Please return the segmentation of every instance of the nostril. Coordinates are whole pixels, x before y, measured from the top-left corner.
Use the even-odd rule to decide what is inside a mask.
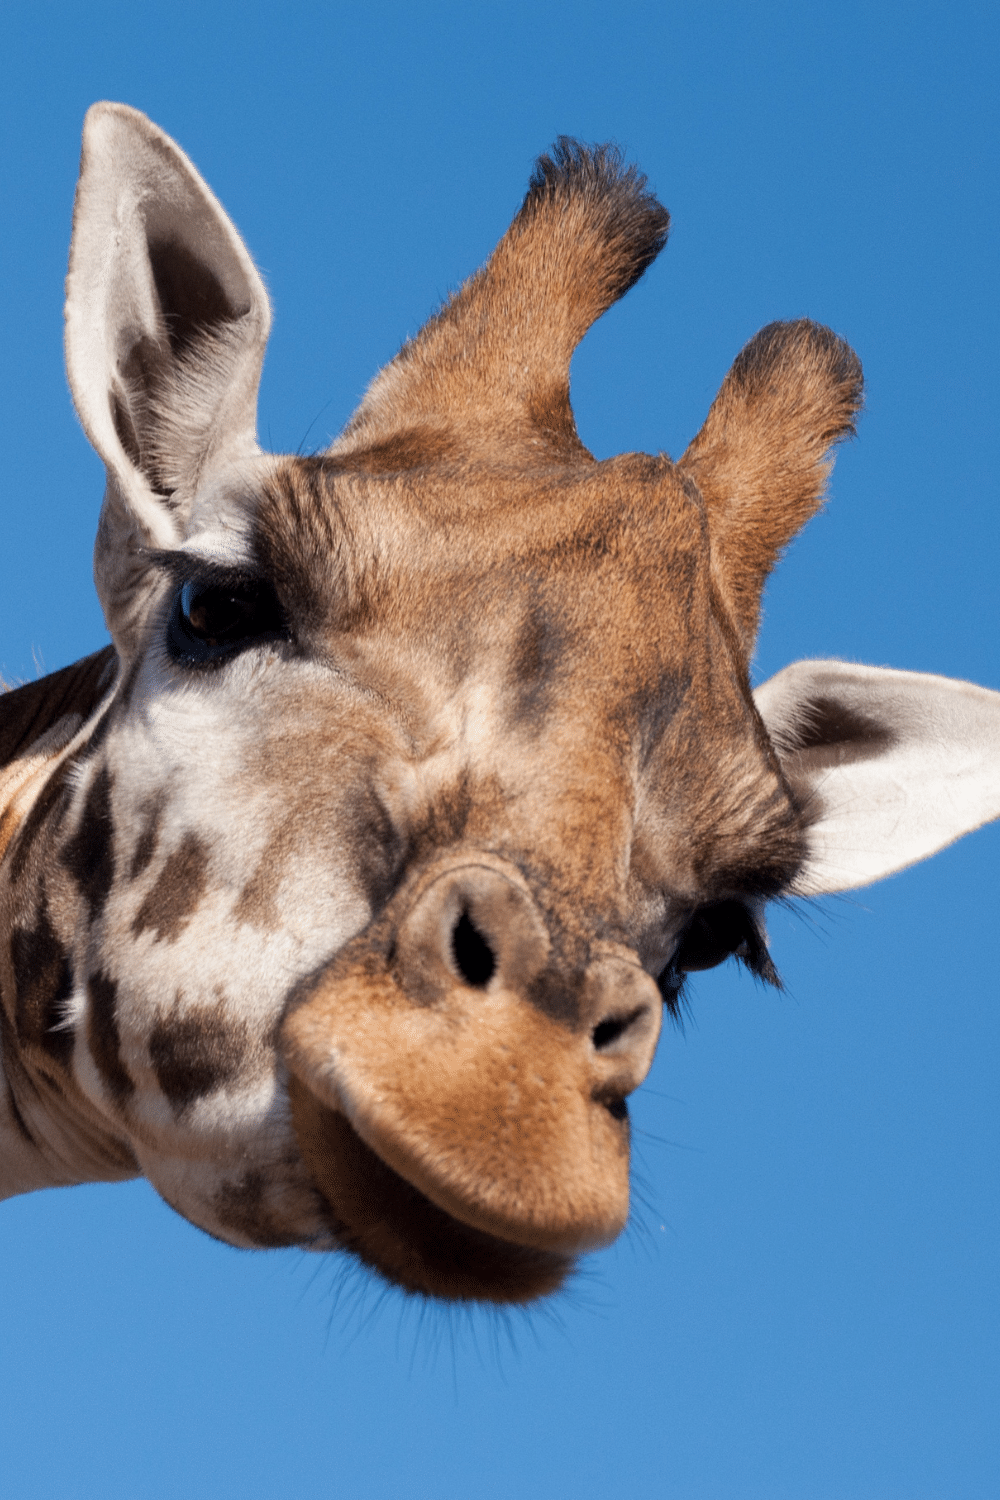
[[[603,1107],[613,1119],[619,1122],[627,1121],[629,1117],[627,1100],[621,1092],[613,1087],[607,1086],[596,1090],[591,1095],[594,1102]]]
[[[487,940],[471,921],[467,911],[463,911],[452,933],[452,952],[456,966],[466,983],[473,987],[483,988],[488,984],[496,969],[496,958]]]
[[[592,1030],[592,1041],[596,1051],[605,1051],[611,1048],[645,1012],[645,1007],[640,1006],[627,1015],[608,1018],[598,1023]]]
[[[627,1025],[627,1020],[620,1018],[600,1022],[594,1027],[592,1038],[595,1049],[599,1051],[604,1050],[620,1037]]]

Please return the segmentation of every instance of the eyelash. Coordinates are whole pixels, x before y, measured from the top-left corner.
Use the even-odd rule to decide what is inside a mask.
[[[680,1012],[687,973],[715,967],[734,956],[761,980],[780,988],[780,979],[768,951],[765,939],[755,916],[742,901],[724,900],[706,905],[696,910],[686,924],[670,962],[659,976],[658,983],[668,1010],[676,1017]]]

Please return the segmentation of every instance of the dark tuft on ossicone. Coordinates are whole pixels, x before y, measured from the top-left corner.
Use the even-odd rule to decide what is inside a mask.
[[[568,136],[559,136],[549,152],[538,156],[515,227],[524,225],[540,211],[572,203],[586,205],[590,222],[601,231],[610,253],[606,267],[605,292],[609,302],[621,297],[635,284],[666,244],[671,216],[648,188],[647,177],[633,164],[626,164],[621,149],[610,143],[588,146]]]

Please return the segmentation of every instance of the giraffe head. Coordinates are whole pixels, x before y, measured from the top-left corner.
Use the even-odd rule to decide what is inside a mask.
[[[747,678],[762,585],[780,550],[820,502],[831,444],[851,431],[862,388],[858,360],[831,332],[805,321],[768,327],[740,354],[701,431],[680,462],[636,453],[597,463],[578,439],[569,403],[569,358],[591,322],[636,281],[666,241],[667,214],[615,152],[563,143],[539,162],[523,206],[490,260],[376,379],[342,436],[318,458],[265,456],[255,442],[255,398],[270,316],[264,286],[233,226],[183,153],[141,114],[102,104],[88,114],[68,285],[67,360],[77,411],[108,472],[94,568],[117,659],[116,681],[33,826],[58,816],[55,858],[21,835],[22,903],[42,905],[72,969],[67,1066],[89,1112],[183,1215],[233,1244],[345,1248],[406,1288],[439,1296],[523,1302],[556,1288],[579,1253],[612,1241],[628,1217],[628,1095],[641,1083],[685,973],[735,956],[771,979],[761,910],[771,896],[857,885],[936,847],[932,832],[859,856],[856,769],[891,760],[906,714],[871,710],[871,677],[831,664],[788,670],[755,702]]]

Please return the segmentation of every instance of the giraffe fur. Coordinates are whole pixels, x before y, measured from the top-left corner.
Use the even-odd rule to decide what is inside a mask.
[[[821,504],[835,444],[853,434],[863,394],[860,361],[839,336],[807,320],[769,325],[744,348],[685,455],[624,454],[598,463],[578,438],[569,400],[569,359],[589,325],[639,279],[664,246],[670,219],[644,180],[615,150],[562,140],[540,160],[521,208],[493,255],[381,373],[329,451],[309,458],[263,454],[256,440],[256,394],[271,315],[265,286],[231,221],[181,149],[136,110],[101,103],[86,121],[67,288],[67,365],[77,413],[108,474],[93,564],[112,644],[94,657],[0,696],[0,1193],[142,1175],[190,1222],[233,1245],[345,1252],[415,1295],[522,1304],[557,1290],[581,1254],[612,1242],[629,1216],[629,1097],[649,1071],[665,1007],[676,1014],[687,975],[732,957],[777,983],[763,919],[768,900],[856,888],[923,858],[1000,813],[1000,694],[942,678],[834,662],[797,662],[753,692],[749,672],[763,583],[786,544]]]

